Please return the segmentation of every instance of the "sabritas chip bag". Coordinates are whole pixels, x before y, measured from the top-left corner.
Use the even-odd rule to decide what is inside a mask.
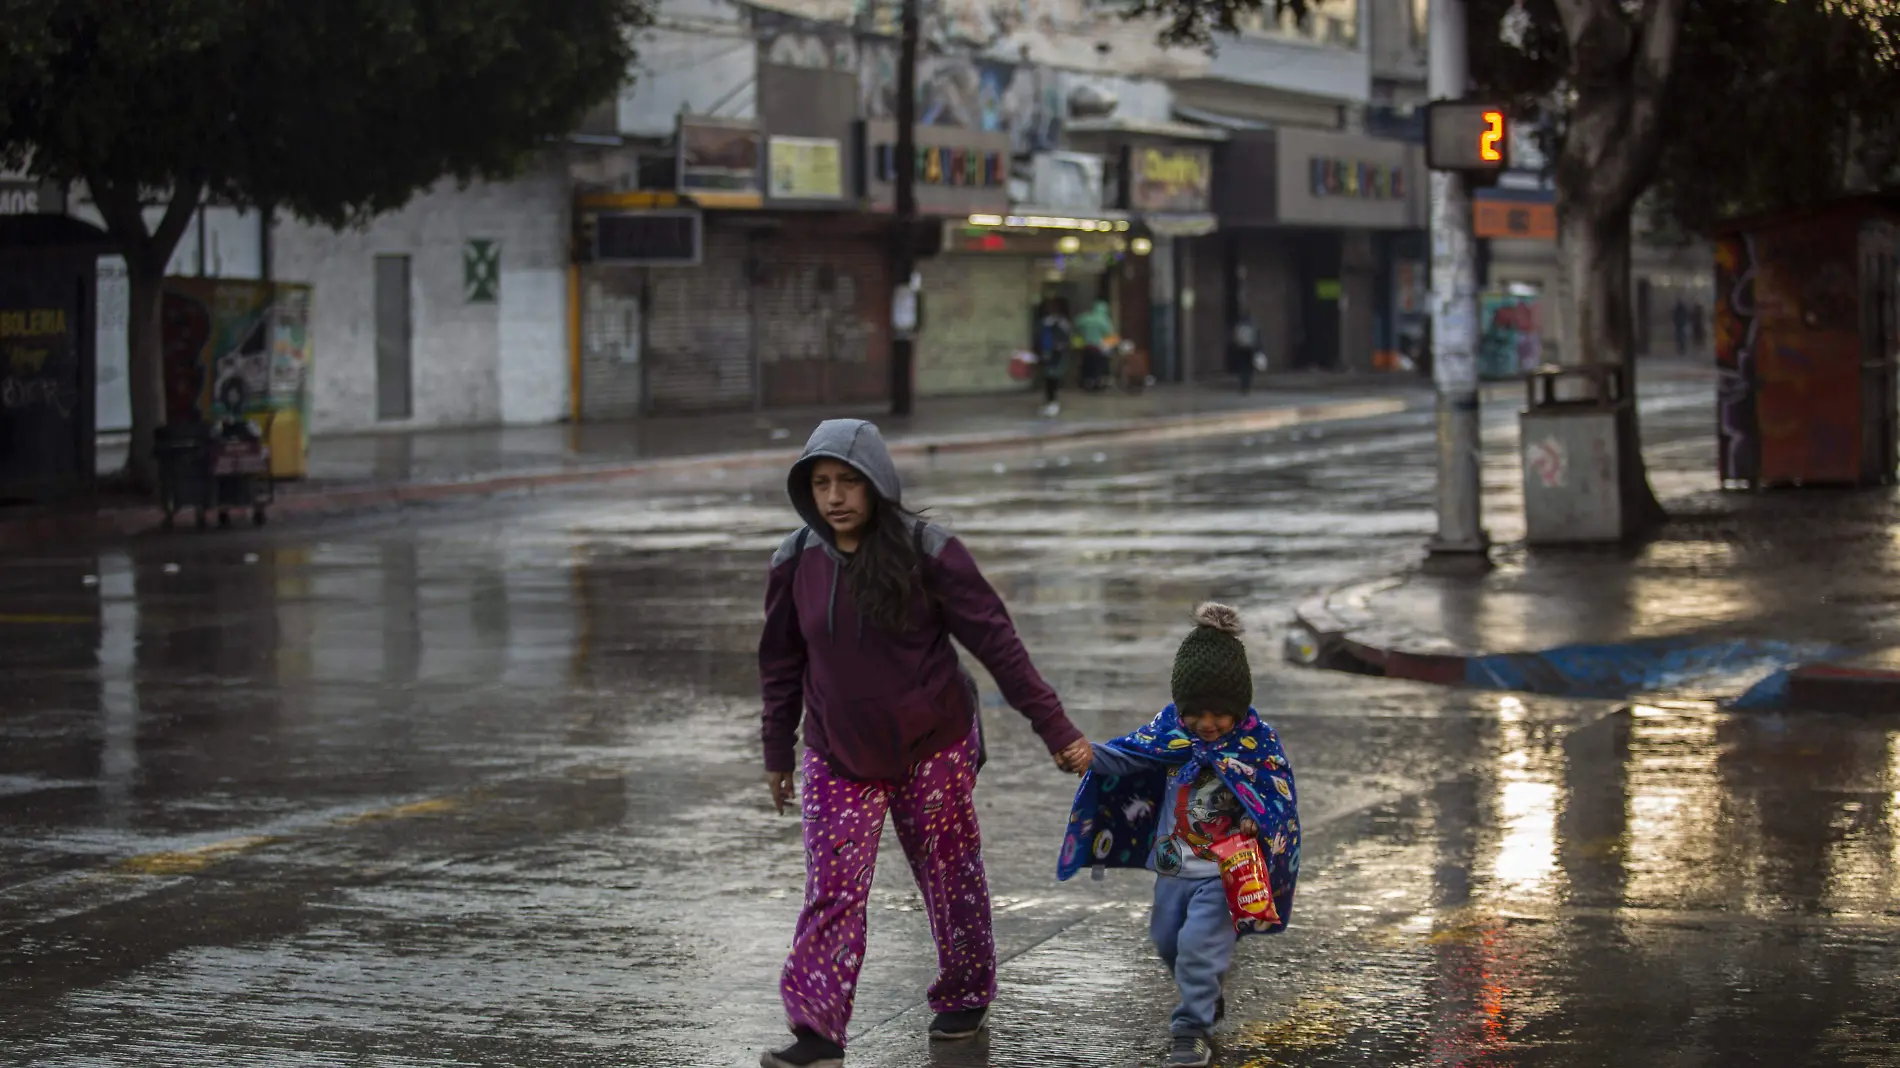
[[[1221,875],[1236,933],[1263,931],[1281,922],[1273,898],[1266,864],[1256,839],[1234,834],[1215,842],[1210,847],[1218,859]]]

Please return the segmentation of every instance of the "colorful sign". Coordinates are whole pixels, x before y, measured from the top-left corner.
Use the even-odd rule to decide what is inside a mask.
[[[938,187],[1002,188],[1008,179],[1008,163],[1006,154],[1001,152],[938,146],[918,146],[915,179],[917,185]],[[895,145],[879,144],[876,151],[876,176],[879,181],[895,183],[897,175]]]
[[[844,188],[841,143],[835,139],[772,136],[768,140],[769,194],[773,200],[834,200],[844,198]]]
[[[1212,186],[1212,152],[1204,148],[1131,147],[1127,151],[1127,208],[1134,211],[1166,213],[1199,213],[1209,211]]]
[[[1312,195],[1317,198],[1344,197],[1368,200],[1403,200],[1408,195],[1404,170],[1400,167],[1347,159],[1315,157],[1309,160],[1309,179]]]
[[[230,417],[248,418],[267,434],[274,477],[300,477],[305,473],[310,395],[312,288],[306,285],[222,279],[168,278],[164,282],[162,347],[168,422],[216,421]]]

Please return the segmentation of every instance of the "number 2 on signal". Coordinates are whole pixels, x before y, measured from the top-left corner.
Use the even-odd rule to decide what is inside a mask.
[[[1487,162],[1501,162],[1503,158],[1502,147],[1505,130],[1504,114],[1497,110],[1488,110],[1481,114],[1486,127],[1480,136],[1479,143],[1481,159]]]

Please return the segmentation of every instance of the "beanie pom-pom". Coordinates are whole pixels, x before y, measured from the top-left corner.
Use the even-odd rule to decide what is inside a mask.
[[[1231,606],[1213,602],[1207,602],[1199,606],[1193,613],[1194,622],[1199,626],[1213,629],[1228,634],[1238,636],[1243,632],[1244,628],[1239,612]]]

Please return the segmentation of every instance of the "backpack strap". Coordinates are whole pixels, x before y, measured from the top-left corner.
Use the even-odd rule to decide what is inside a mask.
[[[794,542],[794,554],[790,562],[791,568],[788,579],[795,580],[800,563],[811,532],[810,527],[806,526],[799,531]]]

